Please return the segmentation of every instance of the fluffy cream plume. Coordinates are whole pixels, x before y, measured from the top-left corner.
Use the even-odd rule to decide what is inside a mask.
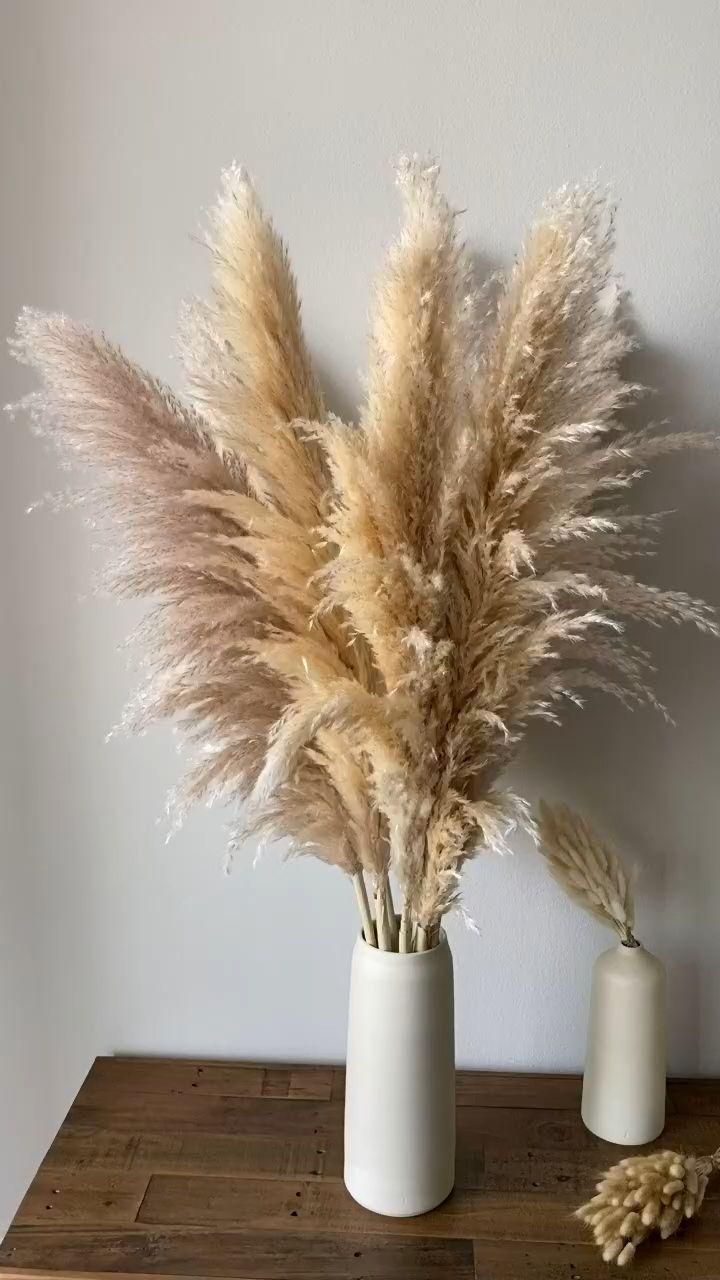
[[[624,1266],[631,1262],[638,1246],[655,1232],[664,1240],[676,1232],[684,1219],[692,1218],[700,1209],[711,1173],[720,1168],[720,1149],[710,1157],[696,1157],[667,1150],[646,1155],[637,1155],[624,1159],[608,1171],[597,1185],[597,1195],[576,1211],[576,1216],[591,1228],[604,1261]]]
[[[463,861],[481,847],[503,849],[508,826],[525,817],[525,805],[498,785],[531,717],[558,718],[559,705],[597,687],[632,705],[653,701],[646,655],[623,638],[623,619],[686,621],[715,632],[707,605],[639,582],[622,566],[653,539],[658,518],[631,515],[618,503],[653,455],[708,441],[689,436],[620,432],[614,416],[634,392],[617,371],[631,344],[620,325],[611,266],[612,220],[596,190],[564,190],[548,205],[524,246],[489,319],[480,316],[469,258],[433,167],[408,160],[398,171],[405,218],[375,294],[367,399],[356,428],[328,416],[301,328],[298,295],[285,249],[243,173],[230,170],[209,228],[214,285],[209,302],[186,308],[180,338],[192,409],[186,406],[107,343],[63,318],[25,312],[18,325],[17,354],[38,368],[46,385],[32,409],[69,459],[91,466],[95,509],[125,536],[117,590],[158,600],[141,632],[150,674],[131,720],[180,714],[200,758],[184,789],[186,803],[205,795],[243,801],[247,830],[282,836],[357,875],[366,869],[386,906],[389,858],[405,895],[403,938],[436,939],[439,918],[455,902]]]
[[[565,804],[550,805],[541,800],[538,810],[536,826],[538,846],[550,873],[567,895],[602,923],[614,929],[627,944],[634,945],[635,908],[631,881],[616,853],[604,843],[586,818]]]

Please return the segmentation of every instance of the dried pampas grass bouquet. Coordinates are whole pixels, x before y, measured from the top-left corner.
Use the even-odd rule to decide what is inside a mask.
[[[638,390],[618,370],[632,343],[620,322],[612,263],[614,218],[596,189],[563,189],[543,208],[488,314],[435,167],[404,160],[398,174],[404,221],[375,288],[366,399],[356,424],[341,423],[329,412],[302,331],[298,293],[285,248],[244,173],[228,171],[208,232],[214,278],[210,299],[187,307],[180,328],[186,387],[183,399],[132,363],[110,342],[62,316],[26,310],[18,321],[14,353],[38,371],[44,387],[24,403],[67,461],[91,476],[83,500],[122,548],[110,580],[117,593],[152,601],[140,636],[149,674],[126,718],[132,728],[166,716],[178,718],[197,757],[177,803],[180,809],[202,798],[238,802],[236,842],[252,835],[277,836],[339,868],[354,880],[366,940],[386,949],[421,950],[435,946],[442,916],[457,902],[462,865],[481,848],[502,849],[507,829],[526,809],[499,781],[532,718],[557,719],[562,703],[599,688],[631,706],[655,702],[646,655],[623,636],[625,620],[687,622],[715,634],[711,612],[703,602],[638,581],[626,567],[631,554],[648,550],[659,519],[627,512],[626,492],[655,456],[715,442],[695,435],[622,430],[616,416]],[[389,889],[391,870],[403,896],[398,922]]]

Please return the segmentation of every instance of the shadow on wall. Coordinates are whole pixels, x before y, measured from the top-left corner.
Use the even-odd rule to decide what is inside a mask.
[[[685,628],[638,628],[636,641],[648,650],[657,669],[655,689],[676,723],[670,726],[648,708],[630,713],[611,699],[593,698],[582,712],[571,709],[560,733],[551,726],[540,726],[530,734],[520,767],[529,792],[567,799],[588,812],[638,870],[637,900],[640,936],[668,962],[669,1055],[675,1072],[698,1073],[720,1053],[720,1036],[712,1000],[720,958],[720,880],[717,851],[720,822],[720,788],[716,777],[720,715],[720,642]],[[712,453],[687,451],[659,461],[653,472],[636,486],[632,498],[633,510],[669,512],[656,556],[637,563],[637,575],[660,587],[682,589],[720,607],[718,548],[720,544],[720,457]],[[624,416],[632,425],[669,420],[673,429],[718,431],[700,397],[707,388],[694,380],[691,362],[670,351],[650,346],[629,359],[626,376],[656,390],[643,398]]]

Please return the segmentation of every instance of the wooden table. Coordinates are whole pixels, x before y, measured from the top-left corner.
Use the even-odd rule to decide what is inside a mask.
[[[417,1219],[385,1219],[361,1209],[348,1197],[342,1182],[343,1070],[331,1067],[283,1066],[149,1059],[98,1058],[94,1064],[22,1204],[0,1251],[0,1277],[232,1277],[260,1280],[594,1280],[611,1276],[570,1211],[591,1193],[596,1174],[621,1156],[621,1150],[597,1140],[584,1129],[579,1118],[580,1083],[577,1077],[459,1072],[457,1190],[438,1210]],[[644,1245],[630,1275],[676,1280],[720,1280],[720,1186],[711,1187],[700,1218],[666,1245]],[[669,1086],[668,1123],[662,1144],[708,1153],[720,1144],[720,1081],[677,1081]]]

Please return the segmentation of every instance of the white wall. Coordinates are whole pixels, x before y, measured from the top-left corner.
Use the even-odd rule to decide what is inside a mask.
[[[646,346],[635,370],[660,389],[647,412],[697,429],[716,425],[720,372],[718,358],[718,7],[714,0],[605,0],[444,0],[314,0],[261,5],[237,0],[5,0],[0,9],[2,73],[2,324],[6,334],[22,302],[65,310],[104,328],[142,362],[170,379],[173,321],[182,296],[205,287],[206,254],[190,239],[228,161],[245,161],[290,243],[305,298],[306,325],[337,409],[353,412],[364,354],[369,281],[397,219],[390,164],[403,149],[438,153],[452,200],[468,209],[463,225],[485,265],[509,262],[528,219],[548,190],[600,168],[621,196],[619,253]],[[135,616],[131,609],[77,598],[88,589],[93,560],[85,531],[73,515],[23,514],[28,502],[59,483],[55,464],[19,426],[6,428],[2,471],[3,589],[2,885],[0,895],[0,1222],[9,1215],[94,1053],[108,1050],[337,1060],[343,1056],[347,963],[355,923],[350,895],[338,874],[304,861],[284,866],[270,853],[253,872],[250,856],[224,879],[222,817],[202,811],[167,848],[155,820],[179,765],[168,728],[134,742],[102,743],[132,685],[117,646]],[[640,920],[642,937],[668,960],[671,974],[671,1065],[675,1072],[720,1072],[720,1022],[714,985],[720,964],[717,777],[720,649],[704,638],[675,633],[655,638],[660,694],[678,718],[674,731],[652,716],[596,705],[559,732],[534,733],[516,769],[523,786],[583,805],[642,867]],[[574,1069],[580,1066],[589,968],[605,935],[562,901],[525,848],[512,860],[479,859],[466,877],[466,904],[481,929],[478,938],[451,924],[457,966],[459,1062],[467,1065]],[[642,499],[677,508],[653,575],[717,600],[717,462],[672,460]],[[2,358],[3,400],[24,392],[29,380]]]

